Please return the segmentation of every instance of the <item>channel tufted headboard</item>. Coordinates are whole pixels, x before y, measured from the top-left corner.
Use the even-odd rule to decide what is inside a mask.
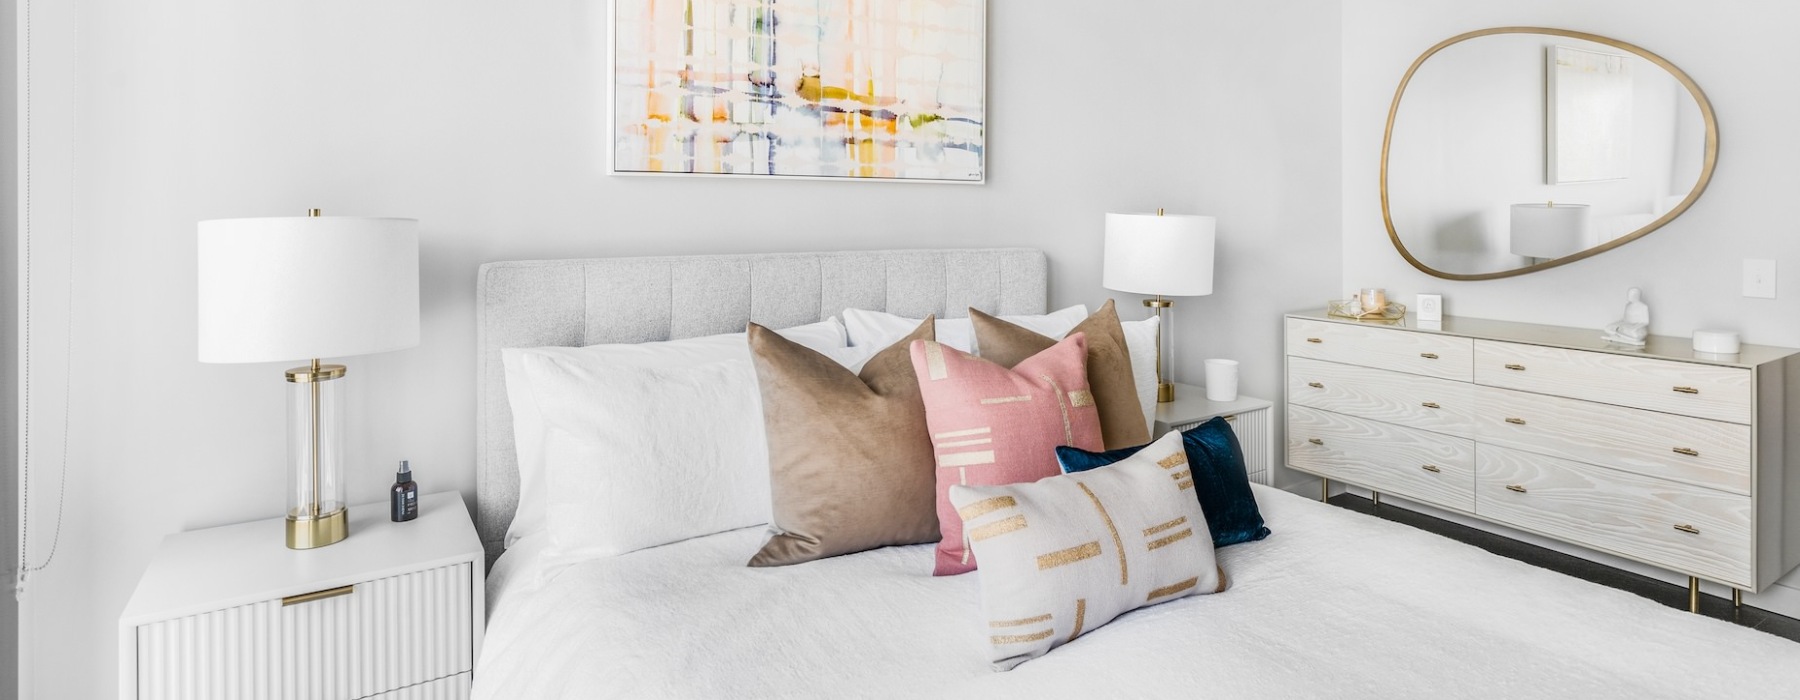
[[[749,321],[777,328],[816,322],[851,308],[882,310],[909,317],[962,317],[969,306],[1000,314],[1040,314],[1047,309],[1047,261],[1041,250],[1015,249],[950,249],[493,262],[480,267],[477,283],[477,526],[491,564],[502,550],[504,537],[518,503],[519,485],[512,421],[505,388],[501,349],[511,347],[574,346],[655,341],[743,331]]]

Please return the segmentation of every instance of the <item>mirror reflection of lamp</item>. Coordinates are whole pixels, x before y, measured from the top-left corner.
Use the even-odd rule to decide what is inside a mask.
[[[1510,252],[1515,255],[1541,259],[1556,259],[1588,249],[1589,204],[1546,203],[1511,204]]]

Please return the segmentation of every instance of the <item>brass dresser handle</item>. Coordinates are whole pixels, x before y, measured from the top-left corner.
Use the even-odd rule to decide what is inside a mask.
[[[1309,382],[1308,386],[1313,388],[1322,389],[1324,388],[1322,383],[1318,382]]]
[[[1423,470],[1434,473],[1440,473],[1442,469],[1435,465],[1428,464],[1420,466]]]
[[[1525,367],[1522,365],[1509,363],[1503,366],[1509,370],[1520,371],[1524,371]]]
[[[1442,408],[1439,404],[1435,402],[1424,402],[1420,405],[1427,408],[1436,409]]]
[[[1321,338],[1314,337],[1310,337],[1305,340],[1310,343],[1315,343],[1315,344],[1323,342]]]
[[[1698,529],[1688,524],[1677,524],[1672,527],[1676,530],[1687,533],[1696,535],[1701,533]]]
[[[1676,393],[1692,394],[1696,394],[1700,393],[1698,389],[1691,387],[1677,386],[1672,388]]]
[[[1524,486],[1516,484],[1509,484],[1505,487],[1509,490],[1514,491],[1520,493],[1527,493],[1527,490]]]
[[[1518,425],[1525,425],[1526,421],[1522,419],[1512,417],[1508,417],[1504,419],[1506,423]]]
[[[354,585],[346,585],[341,587],[284,597],[281,601],[283,607],[301,604],[309,602],[352,594],[354,590]]]
[[[1420,353],[1420,357],[1427,359],[1433,359],[1431,360],[1439,359],[1439,356],[1435,353],[1424,352],[1426,353]]]
[[[1671,450],[1675,453],[1695,457],[1699,456],[1699,452],[1691,448],[1681,447],[1676,447]]]
[[[1323,445],[1324,443],[1322,439],[1316,438],[1309,438],[1308,442],[1315,445]]]

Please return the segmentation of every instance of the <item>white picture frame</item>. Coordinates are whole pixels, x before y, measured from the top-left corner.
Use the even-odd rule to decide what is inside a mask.
[[[1555,185],[1628,179],[1632,166],[1633,75],[1631,57],[1566,46],[1546,46],[1546,184]]]

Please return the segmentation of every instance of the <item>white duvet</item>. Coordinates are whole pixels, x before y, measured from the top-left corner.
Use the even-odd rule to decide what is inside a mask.
[[[931,545],[896,547],[783,568],[744,567],[765,537],[760,529],[735,531],[576,565],[540,578],[527,541],[504,557],[490,579],[492,615],[474,677],[476,698],[792,698],[796,697],[1223,698],[1399,697],[1406,698],[1794,698],[1800,691],[1800,645],[1504,558],[1408,527],[1257,486],[1271,538],[1218,551],[1233,586],[1221,595],[1191,597],[1134,612],[1009,672],[994,672],[986,661],[977,574],[933,578]]]

